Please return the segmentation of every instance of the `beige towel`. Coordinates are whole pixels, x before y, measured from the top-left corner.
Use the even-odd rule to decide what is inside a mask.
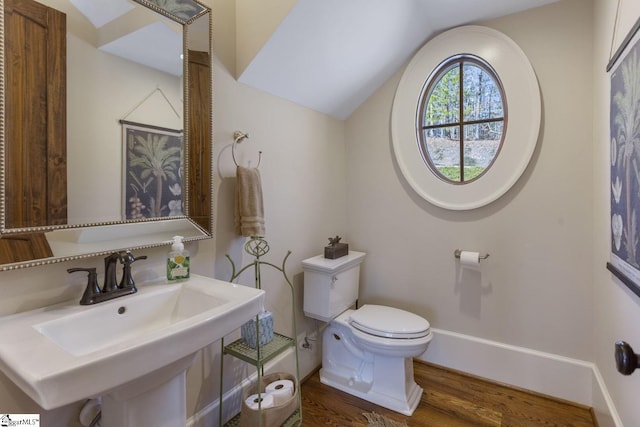
[[[257,168],[249,168],[238,165],[237,170],[236,192],[235,213],[235,227],[237,235],[246,236],[264,236],[265,232],[265,226],[261,180],[259,172]]]

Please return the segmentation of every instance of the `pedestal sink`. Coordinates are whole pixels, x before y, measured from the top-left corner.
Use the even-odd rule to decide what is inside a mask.
[[[200,276],[193,275],[189,281],[177,284],[153,283],[139,285],[138,293],[91,306],[81,306],[75,301],[0,318],[0,370],[44,409],[52,409],[87,398],[103,396],[103,427],[174,427],[186,424],[185,373],[199,350],[233,331],[263,309],[264,291]]]

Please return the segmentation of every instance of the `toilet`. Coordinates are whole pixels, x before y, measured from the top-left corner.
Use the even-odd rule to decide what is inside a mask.
[[[304,279],[303,311],[306,316],[328,323],[323,333],[323,350],[320,380],[325,384],[389,409],[411,416],[419,403],[423,390],[415,382],[413,372],[413,358],[425,352],[432,337],[430,326],[427,320],[415,314],[388,306],[367,304],[355,309],[350,308],[357,304],[360,265],[365,257],[366,253],[351,251],[346,256],[335,259],[327,259],[320,255],[303,261]]]

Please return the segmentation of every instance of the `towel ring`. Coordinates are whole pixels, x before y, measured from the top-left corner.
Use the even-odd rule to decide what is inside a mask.
[[[237,144],[241,143],[244,139],[248,139],[249,135],[248,134],[238,130],[236,131],[235,131],[233,135],[234,137],[234,141],[232,145],[232,157],[234,162],[236,166],[239,166],[235,156],[235,148]],[[259,158],[258,163],[256,167],[257,168],[259,167],[261,160],[262,151],[259,151]]]

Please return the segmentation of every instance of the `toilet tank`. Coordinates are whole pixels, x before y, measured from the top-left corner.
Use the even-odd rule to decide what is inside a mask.
[[[304,273],[304,286],[303,309],[305,316],[328,322],[356,303],[358,297],[360,265],[366,254],[361,252],[349,251],[348,255],[335,259],[326,259],[322,254],[302,261]]]

